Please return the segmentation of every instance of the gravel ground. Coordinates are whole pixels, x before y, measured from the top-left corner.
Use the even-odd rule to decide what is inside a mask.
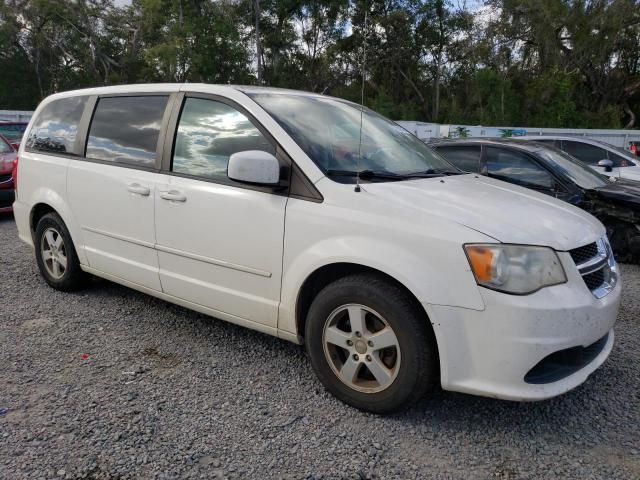
[[[381,418],[347,407],[325,392],[315,377],[301,347],[192,312],[108,282],[96,280],[84,291],[68,295],[49,288],[39,276],[30,248],[19,242],[12,217],[0,218],[0,409],[0,449],[0,478],[249,478],[253,479],[346,478],[505,478],[640,478],[640,322],[640,268],[624,265],[624,301],[617,327],[617,341],[610,359],[582,387],[551,401],[523,404],[439,392],[406,413]]]

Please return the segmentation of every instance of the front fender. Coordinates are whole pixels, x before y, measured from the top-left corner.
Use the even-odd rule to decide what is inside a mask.
[[[452,243],[435,250],[428,251],[424,248],[413,248],[381,240],[371,236],[357,236],[351,235],[323,239],[296,252],[291,242],[286,242],[281,301],[278,328],[289,333],[296,333],[296,307],[299,293],[306,280],[318,269],[331,264],[348,263],[365,266],[387,274],[402,284],[422,303],[456,306],[483,311],[484,305],[477,286],[461,247]]]

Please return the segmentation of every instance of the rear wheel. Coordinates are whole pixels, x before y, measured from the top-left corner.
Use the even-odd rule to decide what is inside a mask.
[[[342,401],[360,409],[377,413],[389,413],[409,406],[435,386],[438,372],[437,348],[430,325],[414,300],[405,290],[377,275],[359,274],[340,279],[324,288],[315,298],[307,315],[306,332],[306,344],[313,368],[326,388]]]
[[[67,228],[61,218],[55,213],[48,213],[41,218],[37,224],[34,241],[35,245],[36,260],[41,274],[47,283],[54,288],[64,291],[76,290],[85,284],[86,274],[82,271],[74,246]]]

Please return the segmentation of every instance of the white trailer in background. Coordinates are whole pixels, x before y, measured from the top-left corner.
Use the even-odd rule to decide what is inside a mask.
[[[456,137],[458,130],[464,128],[470,137],[502,137],[506,131],[511,131],[513,136],[522,135],[534,136],[539,135],[556,135],[582,137],[603,141],[615,146],[627,148],[631,141],[640,141],[640,130],[592,129],[573,129],[526,127],[495,127],[431,123],[411,121],[397,121],[401,126],[410,131],[423,141],[428,141],[434,138]]]
[[[0,110],[0,122],[5,121],[11,121],[28,122],[31,118],[33,111],[6,110]]]

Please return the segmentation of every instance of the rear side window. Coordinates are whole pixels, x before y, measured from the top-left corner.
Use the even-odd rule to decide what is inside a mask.
[[[81,147],[76,147],[75,142],[78,128],[88,97],[84,96],[71,97],[54,100],[45,105],[35,120],[27,138],[26,147],[30,150],[45,152],[81,155]]]
[[[217,101],[195,98],[187,98],[183,106],[177,130],[172,165],[172,172],[226,181],[228,160],[232,154],[250,150],[260,150],[275,154],[274,147],[243,113],[228,105]]]
[[[564,140],[563,143],[563,150],[581,161],[591,165],[595,165],[600,161],[608,158],[605,150],[599,147],[581,142],[571,141]]]
[[[97,104],[88,134],[86,157],[91,159],[150,167],[154,166],[157,156],[157,145],[168,96],[157,96],[133,96],[100,98]]]
[[[467,172],[480,173],[480,168],[481,146],[451,146],[437,148],[438,153],[445,157],[448,161],[460,169]]]

